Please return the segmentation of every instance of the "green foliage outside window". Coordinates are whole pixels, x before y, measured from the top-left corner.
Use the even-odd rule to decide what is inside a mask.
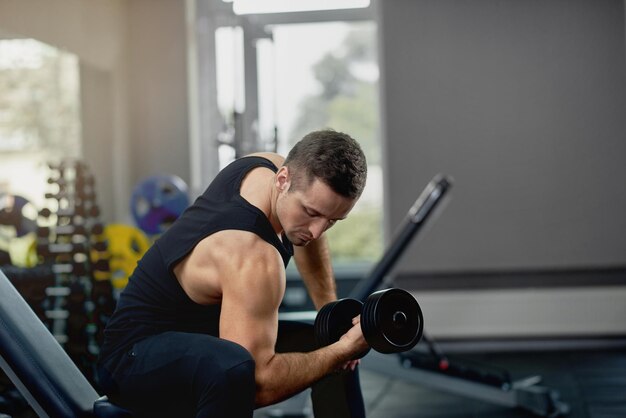
[[[382,252],[382,243],[381,212],[379,208],[369,208],[352,212],[347,219],[337,223],[329,230],[326,233],[328,237],[332,254],[335,262],[376,261]]]
[[[61,156],[74,156],[79,154],[80,139],[78,69],[76,57],[55,48],[31,39],[0,40],[0,118],[0,152],[13,151],[43,151]]]

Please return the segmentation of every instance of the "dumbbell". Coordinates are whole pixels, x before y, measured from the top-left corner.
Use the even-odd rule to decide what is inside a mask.
[[[38,254],[45,257],[50,256],[67,255],[82,254],[86,253],[87,249],[86,245],[83,243],[38,243],[36,248]]]
[[[370,295],[364,303],[356,299],[347,298],[338,300],[324,305],[317,314],[314,325],[315,338],[318,345],[323,346],[329,345],[335,342],[352,327],[352,318],[361,315],[360,321],[363,334],[370,347],[379,352],[387,354],[407,351],[414,347],[421,338],[423,331],[423,316],[419,304],[409,292],[396,287],[376,292]],[[360,354],[357,358],[363,357],[369,350]]]
[[[86,236],[90,234],[99,235],[103,233],[104,229],[102,223],[96,223],[90,228],[88,228],[84,225],[79,224],[77,225],[72,224],[56,226],[57,227],[41,226],[37,227],[37,235],[42,238],[48,238],[53,230],[56,236]]]

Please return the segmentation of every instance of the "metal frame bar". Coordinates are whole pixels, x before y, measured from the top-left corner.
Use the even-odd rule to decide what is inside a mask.
[[[568,405],[558,400],[558,393],[545,387],[536,385],[542,380],[537,375],[515,382],[509,387],[498,387],[452,376],[448,376],[437,372],[404,365],[399,361],[397,356],[385,355],[371,351],[367,356],[362,359],[362,367],[368,370],[388,376],[401,379],[437,390],[510,408],[521,408],[541,416],[550,417],[557,417],[568,413],[570,409]]]

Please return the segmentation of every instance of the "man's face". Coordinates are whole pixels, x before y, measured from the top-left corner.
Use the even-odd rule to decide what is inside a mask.
[[[332,226],[338,221],[346,218],[356,202],[356,199],[351,199],[340,195],[335,192],[327,185],[319,179],[314,179],[308,187],[305,181],[299,188],[290,188],[291,182],[288,177],[279,187],[279,194],[276,205],[276,213],[285,233],[290,241],[297,246],[305,246],[312,240],[319,238],[321,234]]]

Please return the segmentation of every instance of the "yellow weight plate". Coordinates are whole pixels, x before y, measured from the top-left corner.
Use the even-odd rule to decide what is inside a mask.
[[[110,224],[105,226],[104,232],[108,245],[109,260],[111,276],[111,281],[114,287],[118,289],[125,287],[129,278],[133,271],[138,261],[149,248],[152,243],[146,235],[139,229],[129,225],[121,224]]]

